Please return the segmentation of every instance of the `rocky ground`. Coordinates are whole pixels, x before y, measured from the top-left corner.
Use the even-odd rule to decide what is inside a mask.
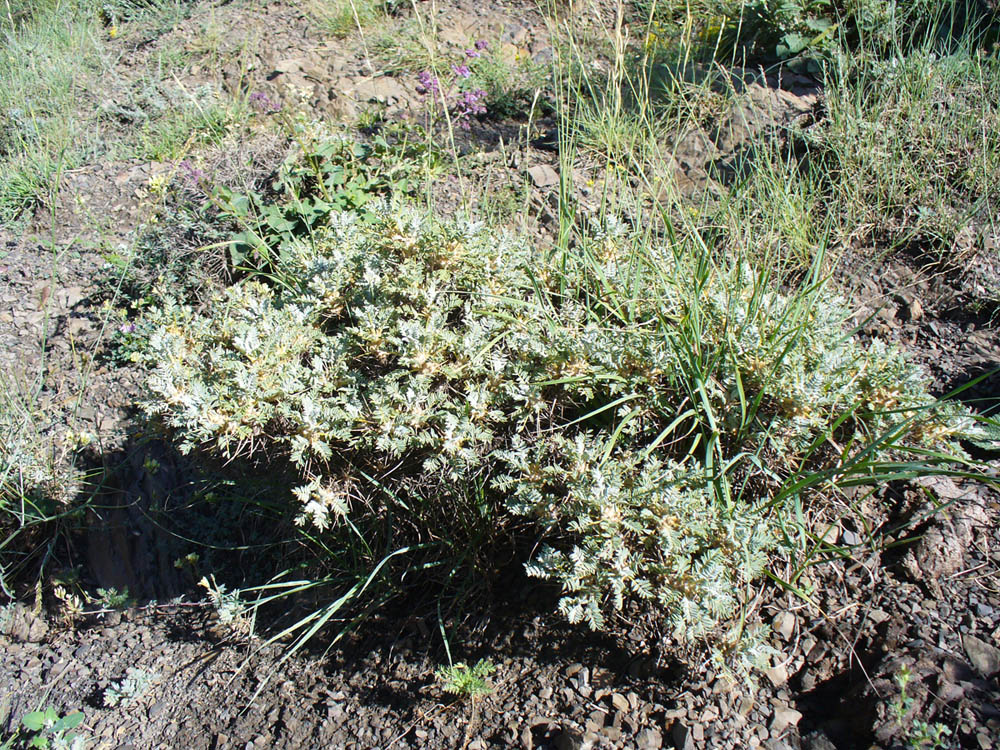
[[[286,658],[282,644],[266,646],[242,624],[224,625],[190,579],[171,566],[178,547],[155,516],[189,496],[184,463],[161,444],[142,441],[133,418],[137,376],[99,356],[117,323],[101,305],[117,275],[107,262],[109,248],[124,246],[159,210],[150,193],[151,179],[177,168],[169,163],[131,161],[90,165],[66,174],[58,200],[26,229],[0,228],[0,368],[25,390],[42,380],[32,418],[55,447],[67,429],[95,435],[95,465],[123,465],[104,511],[64,554],[93,585],[124,587],[144,600],[187,596],[178,602],[72,617],[38,614],[25,604],[0,612],[0,728],[9,734],[24,713],[45,706],[86,712],[83,730],[99,748],[488,748],[834,748],[901,747],[915,735],[914,720],[951,728],[944,747],[1000,748],[1000,495],[978,486],[947,478],[877,489],[893,498],[893,516],[882,516],[864,493],[846,497],[827,538],[843,551],[812,566],[798,582],[818,592],[810,603],[773,585],[761,589],[756,610],[779,657],[757,685],[735,684],[695,658],[685,669],[640,618],[615,624],[621,639],[595,637],[551,617],[551,593],[519,577],[492,607],[465,626],[456,659],[488,658],[497,666],[489,693],[472,701],[447,695],[433,673],[445,658],[434,622],[417,616],[384,614],[363,636],[343,641],[328,655],[319,651]],[[193,46],[209,15],[220,30],[213,56],[187,67],[179,83],[264,92],[278,100],[298,97],[323,116],[347,121],[372,106],[398,118],[423,106],[413,78],[374,60],[355,42],[332,42],[317,31],[305,12],[286,2],[199,7],[188,21],[161,35],[130,41],[118,82],[124,98],[145,58],[168,46]],[[997,284],[997,269],[985,261],[953,269],[930,268],[917,257],[878,259],[858,262],[838,279],[867,332],[899,342],[929,369],[941,394],[1000,365],[1000,340],[990,315],[972,304]],[[736,105],[702,130],[671,135],[670,177],[689,192],[711,192],[752,136],[776,125],[808,124],[821,107],[822,89],[808,75],[735,74]],[[545,239],[554,220],[553,198],[558,190],[557,155],[540,140],[552,123],[511,120],[475,125],[464,148],[479,153],[484,183],[530,187],[528,203],[518,217]],[[459,49],[481,38],[497,40],[506,54],[545,61],[550,54],[541,18],[521,7],[456,2],[441,11],[439,37]],[[283,159],[284,149],[260,134],[242,139],[239,153],[205,155],[223,179],[248,158],[264,176]],[[130,668],[142,670],[149,680],[116,706],[107,705],[108,691],[126,679]],[[979,398],[997,394],[995,375],[973,389]],[[586,210],[588,174],[580,174],[578,200]],[[907,669],[913,676],[903,696],[896,678]],[[933,496],[950,504],[933,515]]]

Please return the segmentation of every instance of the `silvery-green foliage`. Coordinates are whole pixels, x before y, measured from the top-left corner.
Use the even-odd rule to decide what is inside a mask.
[[[506,457],[515,473],[500,481],[517,509],[566,530],[576,542],[565,551],[546,546],[528,568],[529,574],[561,580],[567,592],[559,607],[571,622],[585,621],[597,630],[603,626],[603,610],[608,599],[613,609],[620,610],[627,598],[649,600],[665,615],[676,639],[689,642],[702,636],[734,612],[746,583],[760,575],[773,541],[764,517],[751,505],[727,511],[716,502],[703,477],[677,463],[640,455],[635,450],[609,451],[608,436],[579,433],[571,439],[558,435],[537,441],[530,449],[518,444]]]
[[[234,624],[248,610],[241,597],[241,593],[239,589],[231,591],[223,584],[216,582],[214,575],[201,578],[199,585],[206,590],[210,602],[215,609],[221,623],[226,624]]]
[[[126,670],[126,675],[121,681],[113,683],[106,688],[103,695],[105,707],[116,707],[120,705],[124,707],[131,707],[139,701],[159,675],[142,669],[130,667]]]
[[[957,415],[933,409],[920,373],[888,345],[860,343],[844,332],[844,306],[814,289],[786,296],[774,290],[765,275],[745,265],[715,266],[693,252],[663,245],[635,250],[624,228],[610,230],[577,250],[552,254],[472,223],[442,223],[406,207],[380,205],[370,223],[337,214],[307,242],[294,244],[275,269],[280,285],[248,280],[227,289],[202,311],[166,299],[148,318],[149,397],[143,407],[176,432],[183,450],[204,447],[226,456],[284,457],[301,472],[302,484],[293,490],[299,521],[324,531],[352,514],[378,512],[378,503],[400,501],[418,524],[446,524],[422,530],[435,538],[459,532],[449,525],[469,502],[471,484],[488,488],[500,525],[525,516],[546,533],[548,544],[527,566],[530,573],[560,581],[566,593],[559,607],[569,619],[599,627],[629,600],[648,600],[679,640],[700,639],[734,614],[776,543],[766,507],[777,484],[817,460],[816,445],[828,443],[843,458],[899,424],[899,443],[937,444],[962,427]],[[741,472],[743,492],[732,492],[729,474]],[[741,648],[753,662],[761,649]],[[377,477],[381,494],[366,477]]]

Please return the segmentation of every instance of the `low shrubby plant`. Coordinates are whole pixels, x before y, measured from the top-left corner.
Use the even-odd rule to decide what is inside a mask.
[[[99,603],[103,609],[118,610],[123,610],[127,609],[134,604],[134,600],[130,595],[128,588],[124,587],[120,590],[114,587],[108,588],[98,588],[96,592]]]
[[[288,497],[297,523],[311,534],[328,534],[333,557],[340,537],[362,534],[369,550],[388,549],[404,536],[414,549],[452,555],[480,545],[483,523],[493,541],[527,533],[545,538],[526,566],[529,573],[556,581],[565,592],[559,608],[571,620],[599,628],[630,602],[647,601],[677,642],[711,640],[721,658],[739,646],[743,664],[760,663],[766,654],[755,634],[742,632],[737,615],[753,583],[788,533],[791,504],[815,501],[832,485],[873,481],[901,453],[958,452],[952,440],[970,426],[959,408],[940,405],[927,394],[923,377],[899,352],[877,341],[865,345],[844,332],[847,310],[817,282],[780,294],[768,274],[743,262],[716,262],[695,235],[675,234],[647,243],[614,222],[563,251],[546,251],[473,222],[444,223],[404,205],[372,202],[368,221],[348,213],[332,214],[306,238],[291,240],[268,274],[233,285],[198,310],[168,297],[147,316],[148,414],[176,434],[181,451],[206,450],[226,460],[289,467],[302,478]]]
[[[198,585],[205,589],[209,601],[215,610],[220,622],[227,625],[236,623],[247,610],[247,605],[241,599],[239,590],[231,591],[223,584],[217,583],[214,576],[201,578]]]

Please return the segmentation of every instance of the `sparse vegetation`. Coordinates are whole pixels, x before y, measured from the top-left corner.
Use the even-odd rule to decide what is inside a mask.
[[[191,504],[212,503],[212,549],[281,549],[282,564],[230,582],[184,533],[172,568],[196,582],[219,622],[297,652],[311,638],[335,642],[393,599],[436,617],[449,660],[435,675],[443,691],[474,699],[490,691],[491,661],[452,664],[446,629],[488,599],[501,575],[552,586],[547,608],[614,639],[642,626],[661,647],[752,684],[776,655],[758,608],[769,590],[784,589],[812,608],[822,598],[805,571],[870,546],[875,560],[936,511],[900,505],[907,486],[930,477],[993,481],[980,456],[996,449],[995,403],[965,403],[918,364],[938,357],[892,331],[926,313],[908,297],[898,315],[857,316],[845,257],[905,258],[944,274],[1000,264],[1000,69],[991,1],[771,0],[621,3],[581,18],[574,9],[548,6],[544,45],[514,24],[487,35],[466,24],[441,36],[433,11],[375,0],[310,0],[296,29],[346,48],[336,87],[304,61],[252,55],[212,10],[155,50],[197,3],[65,0],[34,4],[2,0],[0,87],[0,223],[49,236],[51,286],[61,277],[58,223],[73,215],[72,245],[101,210],[62,192],[66,176],[97,162],[123,190],[106,198],[142,208],[110,217],[86,246],[108,261],[92,299],[73,301],[87,314],[88,352],[66,346],[82,369],[73,410],[86,400],[94,363],[144,383],[130,398],[129,430],[162,440],[227,476],[234,489],[223,501],[195,492]],[[71,326],[67,310],[50,318],[50,286],[37,285],[40,343],[35,370],[0,382],[0,591],[58,603],[69,620],[134,604],[127,588],[93,585],[78,573],[78,537],[110,508],[95,502],[111,474],[100,432],[51,415],[48,336]],[[951,729],[914,718],[904,670],[894,711],[897,736],[912,747],[945,747]],[[135,705],[157,676],[133,667],[102,693],[106,708]],[[21,729],[56,747],[82,719],[47,710]],[[995,311],[1000,293],[990,275],[984,288],[947,304],[976,306],[969,334]],[[828,533],[846,505],[863,520],[849,542]],[[242,152],[257,136],[277,143],[263,164]],[[136,223],[127,241],[106,229],[124,215]],[[468,179],[488,162],[507,182]],[[137,462],[148,479],[162,468],[152,456]],[[266,535],[240,527],[267,514]],[[140,69],[121,76],[120,59],[131,54]],[[240,490],[268,480],[267,494]],[[277,610],[271,629],[256,620]]]
[[[904,666],[896,675],[896,681],[900,694],[892,706],[892,712],[897,723],[904,733],[906,746],[912,750],[920,750],[925,747],[935,750],[946,746],[947,739],[952,733],[949,727],[940,723],[931,724],[918,718],[911,716],[914,706],[914,699],[908,694],[907,690],[913,677],[912,673],[908,667]]]
[[[308,6],[311,12],[328,32],[337,37],[345,37],[355,32],[364,33],[366,29],[395,12],[400,5],[399,0],[312,0]]]

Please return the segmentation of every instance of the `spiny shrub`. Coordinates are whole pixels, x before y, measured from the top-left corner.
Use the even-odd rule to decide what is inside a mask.
[[[406,513],[422,539],[452,538],[455,550],[469,546],[457,521],[485,496],[469,487],[484,487],[496,534],[509,534],[528,520],[548,543],[527,565],[529,573],[560,582],[565,592],[560,608],[570,620],[601,628],[607,615],[638,599],[654,603],[677,640],[700,639],[731,618],[776,545],[782,484],[811,468],[840,465],[886,432],[896,430],[883,449],[940,443],[963,425],[933,405],[919,374],[899,353],[878,343],[866,346],[843,333],[844,308],[815,288],[787,296],[770,289],[766,277],[743,264],[716,266],[686,241],[636,248],[628,232],[612,229],[572,250],[548,253],[474,223],[442,223],[402,206],[378,205],[367,222],[341,213],[305,242],[293,243],[275,269],[278,285],[251,278],[228,289],[202,310],[167,300],[146,321],[150,395],[143,408],[177,434],[182,450],[203,448],[224,456],[287,461],[303,478],[291,494],[299,523],[329,533],[368,516]]]

